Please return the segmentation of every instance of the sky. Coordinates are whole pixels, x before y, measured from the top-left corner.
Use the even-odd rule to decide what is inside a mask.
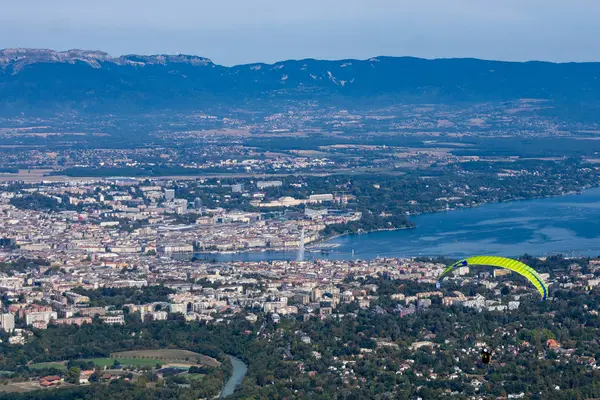
[[[596,0],[173,0],[0,0],[0,48],[24,47],[63,50],[74,48],[105,51],[115,56],[126,54],[193,54],[207,57],[220,64],[229,65],[257,62],[272,62],[289,59],[314,58],[322,59],[367,58],[375,56],[412,56],[428,58],[467,57],[505,60],[600,61],[600,23],[600,1]]]

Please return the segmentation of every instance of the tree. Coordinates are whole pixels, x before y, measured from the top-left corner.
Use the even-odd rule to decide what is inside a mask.
[[[149,380],[145,375],[141,375],[143,376],[138,377],[137,381],[137,385],[141,387],[145,387],[149,382]]]
[[[68,371],[66,379],[68,383],[79,384],[80,372],[81,372],[80,368],[76,367],[70,367]]]

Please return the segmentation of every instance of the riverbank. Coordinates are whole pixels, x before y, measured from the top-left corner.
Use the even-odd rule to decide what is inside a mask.
[[[223,399],[233,394],[242,382],[247,372],[248,367],[243,361],[236,357],[228,355],[232,364],[233,369],[232,374],[229,378],[225,383],[218,398]]]

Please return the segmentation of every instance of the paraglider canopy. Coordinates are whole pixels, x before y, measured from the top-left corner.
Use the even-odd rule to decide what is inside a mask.
[[[535,270],[527,265],[519,261],[507,258],[494,256],[475,256],[460,261],[446,268],[439,277],[438,283],[441,282],[442,278],[449,273],[455,268],[463,266],[475,265],[496,267],[508,269],[518,273],[529,280],[539,292],[543,300],[547,299],[548,288],[546,284]]]

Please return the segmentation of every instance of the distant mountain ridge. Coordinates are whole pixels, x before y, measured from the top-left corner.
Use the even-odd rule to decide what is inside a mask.
[[[359,107],[363,104],[483,102],[533,98],[547,99],[568,109],[593,110],[600,108],[600,63],[503,62],[472,59],[423,59],[407,57],[377,57],[366,60],[291,60],[268,64],[257,63],[228,67],[215,64],[208,58],[189,55],[129,55],[113,57],[101,51],[71,50],[62,52],[39,49],[0,49],[0,111],[4,114],[71,111],[99,113],[110,112],[145,112],[158,109],[181,110],[241,106],[252,108],[310,100],[324,106],[340,104]]]
[[[101,68],[103,63],[110,63],[122,66],[126,65],[137,66],[142,66],[146,64],[160,64],[164,65],[170,63],[185,63],[196,66],[204,66],[213,64],[211,60],[202,57],[182,55],[152,55],[148,56],[140,55],[128,55],[117,57],[112,57],[107,53],[100,51],[82,50],[74,49],[62,52],[46,49],[13,48],[0,50],[0,68],[11,68],[14,73],[19,71],[24,67],[28,65],[40,63],[57,63],[74,64],[77,62],[83,62],[94,68]]]

